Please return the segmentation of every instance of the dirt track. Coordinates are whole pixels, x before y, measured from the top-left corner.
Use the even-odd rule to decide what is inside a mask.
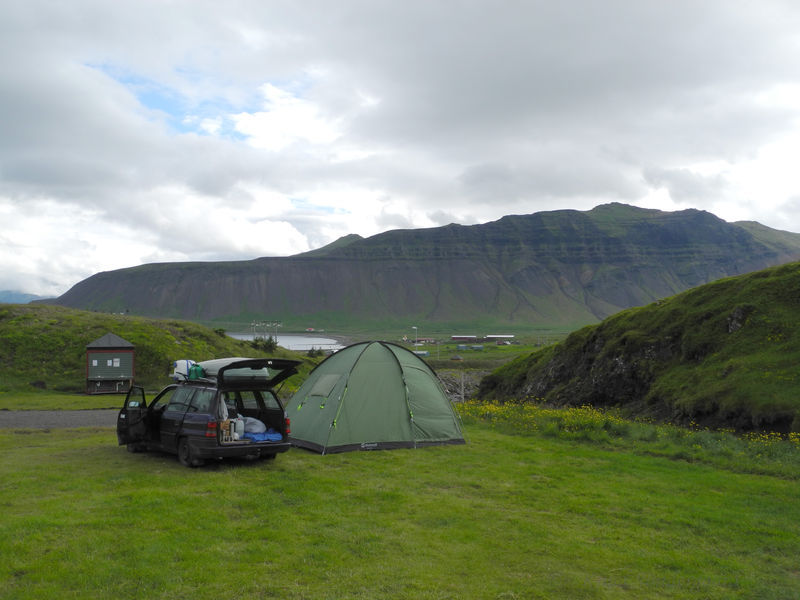
[[[20,411],[0,410],[0,428],[27,429],[75,428],[82,427],[115,427],[118,409],[97,409],[95,410],[62,410],[58,411],[42,410],[32,410]]]

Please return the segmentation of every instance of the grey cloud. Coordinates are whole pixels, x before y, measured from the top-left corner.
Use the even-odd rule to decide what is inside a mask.
[[[487,221],[507,214],[559,208],[584,208],[611,200],[635,202],[654,188],[666,188],[676,201],[711,205],[732,192],[723,177],[702,177],[684,167],[698,161],[737,161],[755,156],[761,146],[794,126],[796,109],[765,102],[764,91],[800,80],[796,32],[800,27],[800,8],[792,2],[727,0],[657,2],[516,0],[463,2],[328,0],[290,3],[243,0],[225,8],[210,0],[172,3],[83,0],[63,5],[33,0],[0,7],[0,52],[11,58],[0,67],[0,196],[21,207],[33,197],[86,207],[111,220],[122,211],[129,216],[131,234],[153,241],[155,257],[195,251],[197,256],[231,257],[235,250],[199,239],[176,241],[158,211],[161,188],[187,189],[217,204],[245,209],[256,200],[243,190],[251,183],[290,197],[302,190],[355,186],[409,205],[380,215],[376,228],[415,227],[411,214],[422,214],[435,223]],[[220,117],[263,109],[258,87],[268,81],[316,103],[323,115],[340,123],[342,138],[330,153],[352,147],[372,154],[364,158],[333,161],[300,145],[277,154],[255,150],[239,140],[176,131],[166,108],[140,101],[143,92],[161,91],[188,115]],[[303,208],[283,215],[314,247],[328,242],[331,230],[349,234],[347,218]]]
[[[800,232],[800,195],[796,195],[789,198],[781,205],[777,207],[774,213],[765,215],[761,222],[782,230],[796,232]]]
[[[437,15],[422,25],[396,10],[386,17],[392,28],[382,28],[378,22],[370,35],[357,30],[348,43],[355,45],[364,39],[375,42],[376,60],[355,62],[367,71],[384,102],[357,130],[366,137],[378,135],[410,143],[475,147],[475,136],[497,137],[544,136],[559,138],[597,131],[607,134],[631,133],[664,115],[672,118],[671,127],[681,114],[689,118],[707,105],[708,91],[719,87],[720,99],[730,90],[740,94],[759,90],[768,75],[792,79],[798,73],[783,60],[775,61],[785,35],[791,35],[791,27],[771,26],[772,42],[765,35],[765,25],[742,11],[742,5],[704,3],[702,8],[695,3],[582,3],[578,9],[573,3],[529,2],[495,6],[488,3],[473,3],[457,15]],[[378,36],[390,39],[411,34],[414,40],[403,53],[384,55],[381,49],[403,47],[403,42],[396,38],[392,44],[377,44]],[[685,106],[672,113],[677,93]],[[451,28],[440,28],[443,22],[452,22]]]
[[[379,226],[385,229],[409,229],[414,227],[413,221],[407,216],[402,215],[398,213],[390,212],[384,206],[376,220]]]
[[[474,202],[494,201],[515,203],[521,200],[530,200],[588,196],[595,195],[603,197],[632,200],[645,191],[625,170],[624,165],[588,156],[579,149],[563,151],[555,152],[538,160],[520,164],[483,164],[467,167],[460,177],[465,193]]]
[[[694,203],[699,206],[706,206],[713,201],[718,200],[725,190],[727,184],[724,177],[718,175],[714,176],[703,176],[684,169],[646,168],[643,173],[645,180],[655,188],[666,188],[673,200],[682,203]]]
[[[456,9],[447,3],[343,3],[335,10],[325,3],[295,8],[244,2],[239,13],[221,21],[204,17],[205,4],[171,6],[152,24],[156,33],[146,33],[147,13],[123,3],[114,11],[99,3],[88,3],[91,18],[65,20],[88,39],[73,43],[85,54],[99,46],[107,57],[184,88],[186,94],[201,93],[203,76],[180,76],[160,65],[157,52],[163,51],[186,71],[220,68],[243,60],[254,69],[248,75],[240,69],[225,74],[237,86],[282,77],[307,64],[330,70],[331,76],[308,90],[311,97],[330,102],[331,115],[352,113],[353,89],[360,87],[380,98],[378,107],[354,118],[346,132],[356,140],[390,145],[405,153],[423,150],[440,159],[475,163],[475,153],[491,152],[499,163],[513,160],[509,153],[528,141],[570,145],[579,150],[608,142],[650,164],[677,155],[708,154],[752,147],[786,119],[742,99],[738,110],[727,109],[728,88],[745,95],[761,86],[768,73],[791,78],[798,73],[774,57],[783,48],[782,27],[773,25],[771,42],[763,35],[766,26],[736,3],[698,5],[684,2],[661,5],[622,2],[576,7],[545,2],[465,3]],[[109,159],[132,166],[136,177],[181,177],[201,191],[219,195],[233,179],[259,177],[258,160],[241,151],[235,166],[214,152],[186,148],[170,173],[161,174],[145,155],[171,163],[169,140],[135,108],[135,100],[112,82],[92,81],[87,77],[71,88],[68,82],[53,82],[51,90],[32,91],[22,99],[49,97],[54,101],[19,122],[52,132],[30,142],[53,144],[58,138],[99,159],[85,179],[94,181]],[[196,59],[186,53],[185,48],[204,38],[211,41]],[[263,43],[243,45],[248,28],[259,33]],[[160,38],[178,19],[187,25],[171,32],[168,43]],[[599,170],[575,159],[575,169]],[[227,170],[215,169],[215,161],[227,162]],[[137,52],[124,52],[126,40]],[[289,67],[280,65],[293,52]],[[607,184],[601,184],[595,192],[602,195]]]
[[[440,210],[429,212],[426,216],[434,223],[438,226],[442,226],[452,224],[467,224],[476,222],[475,218],[470,216],[460,216],[453,213]]]

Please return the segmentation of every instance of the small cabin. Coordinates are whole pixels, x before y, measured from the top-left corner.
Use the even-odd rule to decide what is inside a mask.
[[[135,371],[134,350],[134,344],[110,332],[86,346],[86,389],[88,394],[111,393],[126,393],[133,384]]]

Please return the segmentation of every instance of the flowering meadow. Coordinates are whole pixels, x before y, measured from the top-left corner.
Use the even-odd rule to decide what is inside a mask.
[[[458,413],[465,422],[482,422],[503,433],[551,438],[596,444],[612,448],[691,462],[705,463],[739,472],[760,473],[800,479],[800,433],[754,432],[738,434],[731,430],[712,430],[693,425],[689,427],[623,418],[618,411],[589,406],[556,408],[535,402],[517,403],[501,403],[470,401],[457,404]]]

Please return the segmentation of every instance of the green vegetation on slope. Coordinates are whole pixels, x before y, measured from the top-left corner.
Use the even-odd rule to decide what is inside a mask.
[[[168,383],[173,361],[184,357],[198,361],[229,356],[265,356],[264,352],[255,348],[249,343],[232,339],[219,330],[213,330],[187,321],[154,319],[97,313],[47,305],[0,305],[0,391],[33,389],[34,386],[65,391],[81,391],[85,389],[86,367],[86,346],[110,331],[135,345],[136,383],[157,389]],[[303,359],[296,354],[279,348],[268,355]],[[306,372],[314,366],[308,362],[302,368]]]
[[[741,276],[724,279],[640,308],[623,311],[597,325],[586,327],[570,335],[563,343],[512,361],[482,381],[480,397],[509,401],[542,401],[559,406],[569,405],[620,406],[632,414],[650,416],[687,424],[693,421],[711,426],[800,431],[800,320],[800,262]]]
[[[271,462],[224,461],[193,470],[182,467],[171,455],[126,453],[110,430],[0,431],[0,499],[5,511],[0,526],[0,598],[172,598],[379,599],[542,598],[651,599],[796,599],[800,545],[800,504],[796,502],[799,452],[789,441],[779,455],[755,442],[734,470],[703,459],[707,443],[694,432],[676,432],[666,452],[663,439],[636,428],[635,451],[620,451],[628,442],[620,424],[609,430],[611,444],[595,438],[597,416],[568,419],[556,434],[526,427],[498,423],[504,415],[493,409],[487,426],[482,416],[470,416],[466,425],[467,445],[321,456],[295,449]]]

